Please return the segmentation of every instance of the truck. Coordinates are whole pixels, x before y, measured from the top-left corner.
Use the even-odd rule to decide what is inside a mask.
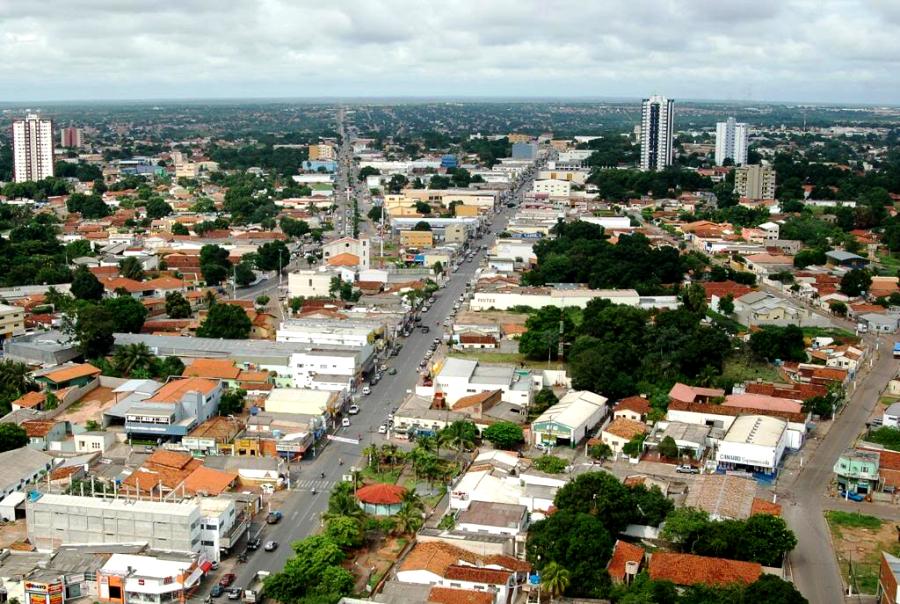
[[[263,602],[264,583],[266,578],[270,575],[270,571],[260,570],[262,571],[258,571],[252,582],[243,591],[243,595],[242,602],[246,604],[257,604]]]

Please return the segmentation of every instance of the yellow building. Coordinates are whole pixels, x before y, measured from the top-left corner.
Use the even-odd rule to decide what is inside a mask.
[[[521,143],[530,142],[532,139],[532,137],[526,134],[512,133],[507,136],[509,143]]]
[[[554,149],[558,151],[565,151],[569,148],[571,141],[562,139],[555,139],[550,141],[550,146]]]
[[[459,217],[477,217],[479,214],[479,206],[460,204],[455,206],[454,205],[455,215]]]
[[[0,342],[11,337],[25,334],[24,313],[24,309],[20,307],[0,304]]]
[[[333,146],[326,144],[310,144],[308,150],[308,156],[310,161],[317,160],[335,160],[335,152]]]
[[[428,248],[433,247],[433,233],[430,231],[423,231],[405,230],[400,232],[400,243],[402,247]]]

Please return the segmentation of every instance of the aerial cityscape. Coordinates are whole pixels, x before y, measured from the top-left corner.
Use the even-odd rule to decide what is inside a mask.
[[[900,49],[891,33],[900,13],[886,2],[670,3],[461,3],[441,7],[399,0],[318,7],[306,3],[190,0],[171,7],[75,0],[0,7],[0,214],[0,599],[13,604],[162,604],[166,603],[399,604],[808,604],[900,602],[900,151]]]

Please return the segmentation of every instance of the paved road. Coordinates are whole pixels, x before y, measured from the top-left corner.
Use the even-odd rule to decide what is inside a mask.
[[[785,518],[798,540],[798,547],[791,553],[789,561],[796,586],[809,601],[819,604],[839,603],[844,601],[841,576],[833,551],[830,535],[823,514],[825,509],[844,505],[824,497],[824,490],[833,478],[832,469],[839,456],[856,438],[863,428],[887,383],[897,373],[897,361],[892,358],[893,338],[881,338],[878,355],[869,374],[862,379],[845,410],[836,420],[821,443],[792,482],[779,484]]]
[[[387,363],[397,369],[397,375],[387,375],[373,388],[371,395],[361,397],[359,414],[352,417],[352,427],[339,429],[337,435],[355,439],[361,433],[362,439],[359,444],[329,443],[313,460],[305,460],[291,467],[291,490],[279,508],[285,518],[277,525],[254,524],[253,531],[259,531],[262,541],[273,539],[281,544],[275,552],[266,552],[261,549],[250,553],[248,562],[236,565],[234,571],[237,575],[236,585],[242,587],[249,585],[259,570],[279,571],[293,552],[289,544],[315,533],[321,526],[321,514],[327,507],[328,493],[352,464],[359,460],[362,450],[372,442],[381,443],[388,441],[386,436],[377,434],[377,427],[384,422],[390,410],[397,407],[406,396],[406,390],[414,387],[418,377],[417,366],[435,337],[439,337],[442,332],[441,323],[447,317],[479,266],[483,253],[479,253],[472,263],[465,262],[438,293],[436,302],[423,317],[423,323],[431,326],[431,332],[426,334],[417,329],[405,340],[398,356],[390,358]],[[496,234],[504,229],[509,216],[509,210],[504,207],[502,213],[494,218],[491,230],[479,241],[490,247]],[[524,181],[517,190],[517,194],[530,185],[530,181]],[[202,594],[207,594],[214,581],[208,581]],[[223,564],[223,571],[228,569],[229,564]]]

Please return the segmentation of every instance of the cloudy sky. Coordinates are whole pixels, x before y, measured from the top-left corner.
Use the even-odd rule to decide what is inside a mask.
[[[234,97],[421,96],[640,97],[654,92],[682,98],[880,103],[900,103],[900,0],[329,0],[181,0],[170,2],[119,0],[0,0],[0,101]]]

